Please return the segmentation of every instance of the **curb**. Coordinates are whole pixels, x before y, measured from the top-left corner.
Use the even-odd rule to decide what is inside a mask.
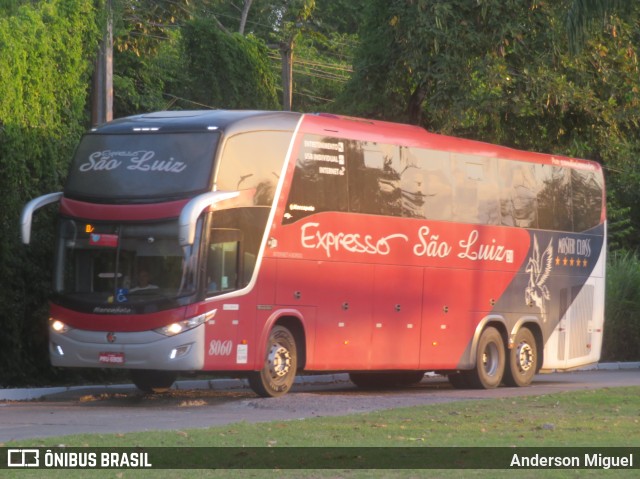
[[[117,385],[87,385],[81,386],[5,389],[0,389],[0,401],[23,401],[39,399],[49,396],[66,393],[86,390],[88,394],[96,394],[132,391],[137,390],[133,384],[119,384]],[[249,390],[247,379],[211,379],[209,380],[182,380],[176,381],[172,388],[176,390]],[[302,386],[336,384],[350,382],[347,372],[339,374],[326,374],[297,376],[293,384]],[[580,371],[607,370],[623,370],[640,369],[640,362],[614,362],[610,363],[599,363],[578,369]]]
[[[640,362],[617,362],[613,363],[599,363],[588,369],[589,370],[595,369],[596,370],[620,370],[635,369],[640,368]],[[584,369],[587,370],[587,368]]]
[[[45,397],[72,392],[87,391],[87,394],[99,394],[135,391],[136,387],[132,384],[115,384],[113,385],[90,385],[32,388],[0,389],[0,401],[24,401],[40,399]],[[180,390],[249,390],[249,385],[246,379],[223,378],[225,379],[195,380],[177,380],[171,389]],[[347,373],[342,374],[329,374],[297,376],[293,384],[303,386],[336,384],[350,381]]]

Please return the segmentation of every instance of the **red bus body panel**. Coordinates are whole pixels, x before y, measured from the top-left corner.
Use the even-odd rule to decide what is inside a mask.
[[[523,227],[477,224],[330,211],[315,213],[290,223],[282,221],[287,212],[289,194],[305,134],[359,140],[549,165],[600,171],[598,164],[568,158],[513,150],[504,147],[432,134],[419,127],[327,115],[303,115],[285,168],[254,278],[247,288],[181,308],[142,315],[80,314],[53,304],[50,312],[74,328],[103,331],[145,331],[206,313],[210,316],[205,325],[204,370],[234,371],[259,370],[264,365],[265,347],[270,328],[283,319],[301,325],[303,368],[316,371],[449,370],[472,366],[470,356],[479,325],[492,320],[503,323],[508,336],[518,320],[505,317],[539,320],[545,340],[557,324],[544,324],[547,318],[524,300],[529,277],[528,262],[541,251],[554,249],[554,275],[570,283],[587,271],[587,258],[582,269],[562,265],[563,258],[581,259],[577,254],[560,256],[557,246],[563,234],[542,231],[534,233]],[[111,205],[91,204],[63,198],[60,211],[62,215],[90,220],[142,221],[177,217],[188,200],[146,205]],[[554,310],[554,316],[563,315],[563,304]],[[588,268],[593,268],[597,257],[590,257]],[[606,213],[603,201],[601,223],[605,223]],[[578,234],[564,234],[570,241]],[[584,236],[595,245],[599,240]]]

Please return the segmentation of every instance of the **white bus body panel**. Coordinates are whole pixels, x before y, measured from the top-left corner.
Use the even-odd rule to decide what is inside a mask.
[[[564,290],[559,292],[571,305],[561,319],[545,345],[542,371],[565,370],[573,369],[597,363],[600,358],[602,346],[605,309],[605,298],[606,240],[591,276],[574,298],[570,289]]]
[[[166,336],[154,331],[110,333],[72,329],[64,333],[50,332],[50,358],[53,366],[68,367],[115,367],[123,369],[144,369],[186,371],[200,370],[204,367],[205,337],[205,329],[203,325],[173,336]],[[112,363],[100,361],[101,356],[114,358]],[[109,337],[114,342],[109,342]]]

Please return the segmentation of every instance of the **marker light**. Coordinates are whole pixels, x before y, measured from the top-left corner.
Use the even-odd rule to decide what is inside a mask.
[[[169,357],[171,359],[175,359],[183,356],[187,354],[191,348],[191,344],[186,344],[172,350]]]
[[[62,334],[67,332],[70,328],[64,323],[58,320],[54,320],[53,318],[50,318],[52,330],[58,333]]]

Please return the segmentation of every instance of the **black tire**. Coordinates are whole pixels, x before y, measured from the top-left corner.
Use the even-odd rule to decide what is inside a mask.
[[[460,371],[462,372],[453,373],[448,375],[448,380],[451,385],[456,389],[466,389],[470,388],[469,371]]]
[[[163,393],[170,389],[177,377],[177,373],[172,371],[146,370],[130,370],[130,377],[135,386],[142,391],[146,393]]]
[[[287,328],[280,326],[275,326],[271,331],[267,342],[265,359],[263,368],[259,371],[250,373],[248,377],[250,387],[257,394],[262,397],[276,397],[284,395],[291,389],[296,375],[297,365],[297,350],[295,340],[291,333]]]
[[[375,374],[371,373],[349,373],[349,377],[350,381],[358,387],[362,389],[370,389],[380,387],[379,378]]]
[[[424,377],[424,371],[406,371],[401,372],[355,372],[349,374],[350,379],[357,387],[364,389],[387,388],[404,387],[413,385],[419,383]]]
[[[514,346],[509,352],[504,378],[504,383],[509,386],[516,387],[526,387],[530,384],[537,371],[538,354],[537,349],[537,344],[534,336],[530,329],[526,328],[521,328],[517,333],[514,340]]]
[[[498,330],[493,327],[488,327],[482,333],[478,342],[476,356],[476,368],[464,374],[468,374],[469,386],[476,389],[490,389],[498,387],[501,383],[504,375],[505,367],[505,347],[503,339]]]
[[[425,375],[425,371],[409,371],[405,372],[401,372],[393,373],[394,377],[393,380],[396,386],[401,387],[411,386],[420,383],[423,379]]]

